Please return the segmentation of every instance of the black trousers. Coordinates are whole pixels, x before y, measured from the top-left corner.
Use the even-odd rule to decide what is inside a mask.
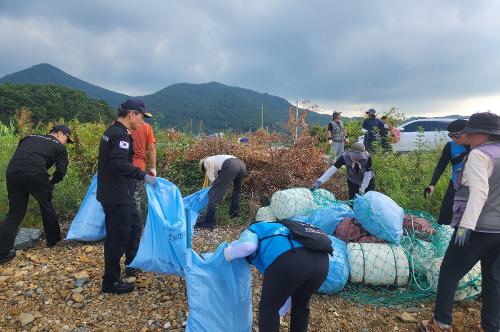
[[[454,240],[455,236],[452,237],[450,244],[446,252],[442,263],[438,282],[437,297],[434,312],[435,319],[446,324],[451,324],[452,320],[452,312],[455,294],[460,279],[468,273],[478,261],[481,261],[482,279],[482,291],[481,295],[482,299],[481,321],[484,331],[500,331],[500,233],[489,233],[471,232],[470,241],[468,245],[463,247],[454,246]]]
[[[128,204],[107,204],[102,204],[105,215],[105,223],[107,235],[104,244],[104,253],[105,267],[103,281],[104,284],[109,285],[119,280],[121,272],[120,263],[121,258],[125,253],[125,265],[129,265],[135,257],[139,246],[142,227],[141,219],[134,203]]]
[[[280,255],[265,271],[259,307],[259,331],[268,332],[272,332],[279,331],[280,324],[279,315],[279,310],[290,296],[292,297],[291,316],[291,321],[290,332],[297,332],[307,331],[310,310],[309,305],[311,296],[322,284],[327,277],[329,266],[328,254],[309,250],[304,247],[290,250]]]
[[[453,212],[453,206],[454,202],[455,190],[453,186],[453,183],[450,179],[448,187],[443,198],[438,219],[438,224],[448,225],[451,223]]]
[[[347,183],[348,184],[349,198],[350,200],[354,199],[356,193],[357,194],[358,193],[360,186],[360,185],[354,183],[348,180]],[[375,178],[372,178],[369,183],[367,189],[366,187],[365,192],[372,191],[376,190],[375,189]]]
[[[19,172],[17,173],[11,173],[6,175],[9,206],[9,210],[4,221],[0,226],[0,256],[4,255],[10,251],[13,247],[20,224],[25,215],[29,199],[30,194],[35,198],[39,205],[42,218],[47,245],[52,245],[56,243],[61,239],[60,234],[60,228],[56,213],[53,207],[52,200],[53,185],[49,181],[47,174],[38,174],[36,175]]]
[[[233,184],[233,189],[231,201],[233,205],[238,205],[240,200],[243,180],[246,174],[246,166],[242,161],[236,158],[233,158],[225,160],[208,194],[209,197],[208,208],[213,208],[221,202],[230,185]]]

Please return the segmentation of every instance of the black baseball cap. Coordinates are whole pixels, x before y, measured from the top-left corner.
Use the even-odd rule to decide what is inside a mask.
[[[73,143],[73,141],[71,138],[71,130],[68,126],[60,124],[59,125],[55,125],[51,130],[50,132],[52,133],[63,132],[68,138],[67,142],[69,143]]]
[[[139,99],[131,98],[132,99],[128,99],[123,103],[119,106],[123,109],[128,110],[134,110],[143,113],[144,117],[147,118],[151,118],[152,114],[147,111],[146,106],[143,100]]]

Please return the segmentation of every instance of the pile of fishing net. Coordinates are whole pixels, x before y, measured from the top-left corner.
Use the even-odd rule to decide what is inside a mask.
[[[261,221],[271,221],[279,219],[288,219],[308,222],[322,229],[331,237],[334,253],[330,260],[330,271],[327,279],[319,291],[323,293],[337,293],[344,297],[357,303],[384,306],[407,305],[427,301],[435,296],[440,266],[453,232],[453,228],[437,224],[433,216],[423,211],[405,211],[386,195],[376,192],[369,192],[362,196],[358,196],[352,201],[338,201],[330,192],[320,189],[313,192],[306,188],[294,188],[276,192],[272,197],[270,206],[260,208],[255,219]],[[481,290],[481,272],[479,263],[461,280],[456,295],[456,300],[462,300],[478,296]]]

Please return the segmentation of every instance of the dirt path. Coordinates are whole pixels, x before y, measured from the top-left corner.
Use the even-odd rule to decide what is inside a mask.
[[[103,266],[103,243],[89,244],[64,242],[52,249],[47,249],[42,241],[34,248],[19,253],[15,260],[1,267],[0,276],[0,331],[7,331],[138,331],[161,330],[183,331],[187,314],[187,305],[185,293],[185,283],[182,278],[144,273],[137,280],[138,289],[129,295],[115,296],[100,293],[100,289]],[[413,331],[416,323],[403,323],[396,318],[404,312],[416,320],[430,317],[432,303],[425,303],[418,307],[401,309],[379,308],[354,304],[336,296],[314,295],[311,305],[310,331]],[[224,225],[211,233],[199,233],[194,237],[193,246],[199,252],[210,251],[223,241],[233,241],[244,226]],[[475,324],[479,319],[479,302],[470,302],[457,307],[457,331],[473,331]],[[260,291],[260,276],[255,272],[254,284],[254,313],[257,318],[256,310]],[[80,287],[75,286],[75,276],[79,277],[88,275],[88,280]],[[288,317],[283,324],[283,331],[288,330]]]

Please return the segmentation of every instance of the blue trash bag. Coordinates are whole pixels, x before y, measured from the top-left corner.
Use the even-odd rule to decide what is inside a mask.
[[[183,200],[186,216],[187,224],[190,225],[192,231],[197,220],[202,210],[205,209],[208,203],[208,194],[210,187],[203,189],[198,191],[183,198]]]
[[[88,241],[100,241],[106,237],[105,222],[105,215],[101,203],[97,201],[96,197],[97,185],[97,177],[95,174],[91,181],[90,185],[77,213],[72,222],[66,237],[66,240]]]
[[[326,279],[318,290],[318,292],[326,294],[332,294],[338,292],[344,288],[347,283],[349,276],[349,268],[347,250],[347,246],[345,242],[333,236],[329,236],[332,242],[333,251],[333,255],[329,255],[329,269],[328,274]]]
[[[165,274],[172,274],[180,276],[184,276],[185,258],[185,254],[187,249],[186,228],[186,222],[183,201],[179,189],[173,184],[165,179],[157,177],[154,186],[147,184],[146,189],[148,200],[148,212],[146,224],[136,256],[130,265],[131,267],[140,269],[144,271]]]
[[[342,203],[335,203],[333,205],[313,211],[313,212],[307,215],[293,216],[295,217],[290,218],[295,221],[300,221],[308,223],[313,225],[321,229],[327,234],[333,234],[339,224],[343,218],[354,217],[354,213],[352,209],[346,204]]]
[[[186,332],[212,332],[219,331],[248,332],[252,331],[253,322],[252,309],[252,274],[249,266],[245,259],[242,258],[227,262],[223,252],[228,243],[221,243],[214,253],[199,255],[191,249],[187,251],[186,281],[189,313],[186,325]]]
[[[403,227],[404,211],[400,206],[389,197],[381,193],[373,191],[370,191],[362,196],[357,195],[353,203],[354,214],[359,223],[372,235],[380,239],[383,239],[393,244],[399,244],[403,234]]]

